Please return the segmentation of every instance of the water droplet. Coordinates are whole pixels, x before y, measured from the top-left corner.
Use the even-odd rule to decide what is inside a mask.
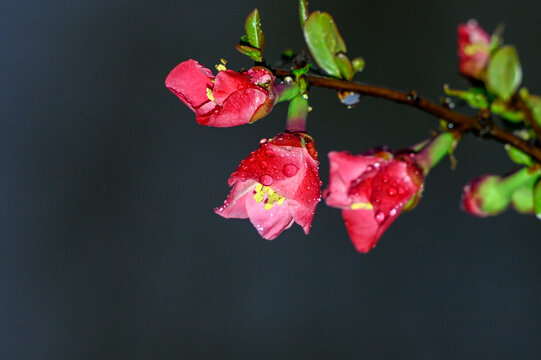
[[[389,181],[388,177],[386,176],[384,177],[383,178],[383,182],[386,183]]]
[[[292,164],[287,164],[283,166],[282,170],[283,174],[287,177],[292,177],[297,174],[298,170],[299,170],[298,167]]]
[[[359,103],[361,95],[358,93],[353,92],[345,90],[342,90],[338,92],[338,96],[340,100],[340,101],[343,105],[347,106],[348,109],[350,109]]]
[[[286,156],[282,153],[281,152],[279,156],[281,157],[279,158],[283,158]]]
[[[273,157],[274,155],[273,151],[269,149],[270,150],[266,150],[265,153],[265,155],[268,157]]]
[[[389,196],[393,196],[396,195],[397,191],[396,189],[391,187],[391,189],[390,187],[387,191],[387,193]]]
[[[397,214],[397,210],[394,208],[390,210],[389,215],[391,216],[395,216]]]
[[[384,221],[385,219],[385,214],[381,211],[377,211],[375,215],[375,217],[376,221],[380,223]]]
[[[367,165],[366,171],[372,171],[373,170],[373,166],[369,165],[368,167]]]
[[[270,186],[273,182],[273,178],[271,176],[267,175],[263,175],[259,177],[259,181],[262,185],[266,186]]]
[[[267,143],[268,141],[268,139],[264,138],[262,139],[261,139],[259,143],[262,145]]]
[[[372,166],[374,166],[375,169],[376,167],[376,169],[380,167],[381,164],[380,163],[376,163]]]
[[[253,157],[252,156],[249,160],[250,164],[251,163],[255,162],[255,158]]]
[[[269,164],[265,161],[263,160],[259,162],[260,167],[263,169],[265,169],[268,165]]]

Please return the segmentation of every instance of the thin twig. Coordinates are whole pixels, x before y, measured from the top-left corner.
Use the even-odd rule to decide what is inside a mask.
[[[512,145],[530,156],[536,161],[541,164],[541,148],[537,147],[518,137],[491,123],[487,124],[481,124],[478,117],[470,116],[453,111],[446,107],[437,104],[419,96],[414,92],[408,93],[379,86],[364,84],[324,77],[311,75],[305,75],[306,82],[312,86],[340,90],[352,91],[362,95],[385,99],[412,106],[451,123],[462,132],[472,132],[477,135],[493,139],[502,143]],[[275,72],[277,76],[293,76],[292,72],[287,70],[277,69]]]

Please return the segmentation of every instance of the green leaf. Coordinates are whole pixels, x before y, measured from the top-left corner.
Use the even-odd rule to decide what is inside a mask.
[[[245,26],[246,35],[248,39],[249,44],[258,49],[263,50],[265,43],[265,37],[263,32],[261,28],[261,24],[259,12],[257,8],[250,13],[246,19]]]
[[[343,76],[345,79],[350,80],[352,79],[355,73],[352,65],[347,56],[343,53],[339,53],[335,55],[335,62],[340,72]]]
[[[258,62],[262,61],[262,59],[261,50],[252,47],[247,45],[242,45],[238,44],[237,46],[236,44],[236,49],[241,53],[248,56],[254,61]]]
[[[299,0],[299,15],[300,19],[301,27],[304,27],[309,15],[308,10],[308,4],[307,0]]]
[[[541,181],[538,181],[534,189],[533,201],[534,203],[534,211],[539,219],[541,219]]]
[[[511,160],[516,163],[521,165],[532,166],[533,164],[531,157],[515,147],[512,146],[506,143],[505,148]]]
[[[344,42],[338,31],[333,19],[330,14],[323,12],[316,11],[309,16],[303,28],[305,40],[314,59],[320,68],[333,77],[341,78],[342,76],[339,66],[337,65],[335,56],[340,53],[346,53],[346,47]]]
[[[487,70],[487,88],[505,101],[508,101],[513,95],[520,85],[522,78],[522,71],[517,52],[513,46],[503,46],[496,51],[492,57]]]

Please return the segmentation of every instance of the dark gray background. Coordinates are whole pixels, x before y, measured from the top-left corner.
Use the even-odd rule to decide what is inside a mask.
[[[223,129],[207,128],[196,124],[194,115],[163,86],[165,76],[177,63],[193,57],[209,67],[226,57],[232,69],[251,66],[233,47],[243,32],[244,17],[256,6],[260,9],[268,43],[266,53],[271,63],[284,48],[303,49],[295,0],[206,2],[199,0],[150,1],[115,1],[19,0],[0,3],[0,27],[2,74],[0,139],[0,359],[275,359],[402,358],[421,359],[540,358],[541,226],[534,216],[521,216],[512,211],[496,218],[480,219],[464,215],[458,207],[462,185],[480,173],[503,173],[513,168],[499,144],[467,136],[457,149],[458,168],[453,172],[446,159],[428,177],[424,197],[415,211],[400,216],[369,255],[358,254],[350,243],[338,210],[319,205],[309,237],[305,237],[297,225],[270,243],[260,238],[247,220],[224,220],[211,211],[228,195],[227,177],[262,139],[282,131],[287,107],[281,103],[271,115],[251,126]],[[353,56],[363,55],[368,67],[356,79],[406,90],[413,89],[437,101],[444,83],[460,88],[467,85],[456,73],[456,25],[474,16],[490,31],[502,20],[507,24],[505,39],[517,46],[523,64],[526,87],[541,93],[540,2],[527,1],[332,1],[313,0],[310,8],[332,12]],[[357,153],[383,143],[399,149],[427,137],[438,121],[416,110],[367,97],[351,112],[338,104],[332,91],[314,88],[309,130],[314,137],[322,160],[321,175],[324,182],[328,179],[327,151],[347,149]]]

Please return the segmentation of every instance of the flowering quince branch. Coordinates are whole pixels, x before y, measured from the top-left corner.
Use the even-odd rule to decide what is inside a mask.
[[[441,105],[421,97],[415,91],[405,92],[352,81],[356,73],[363,70],[366,62],[361,58],[348,59],[346,45],[331,15],[317,11],[309,13],[307,0],[299,0],[300,23],[312,60],[306,56],[284,53],[293,63],[289,69],[272,69],[263,59],[263,50],[266,42],[258,10],[251,11],[245,22],[245,32],[236,48],[255,62],[255,67],[238,72],[227,69],[225,59],[216,65],[217,75],[194,60],[187,60],[176,66],[166,78],[165,85],[194,112],[199,124],[217,127],[229,127],[252,123],[268,115],[276,104],[288,101],[289,107],[284,131],[270,139],[262,139],[259,144],[231,175],[228,182],[231,192],[222,205],[214,211],[223,218],[248,218],[263,238],[271,240],[296,223],[308,234],[317,205],[323,196],[327,205],[341,210],[346,228],[354,246],[361,254],[370,251],[401,212],[413,209],[421,198],[425,179],[431,170],[445,155],[451,155],[462,136],[468,132],[503,143],[508,155],[519,167],[505,175],[481,175],[465,186],[462,195],[462,208],[470,214],[481,217],[497,215],[511,205],[519,212],[536,214],[541,220],[541,97],[521,88],[522,70],[515,47],[504,45],[499,28],[490,36],[474,19],[458,26],[458,69],[472,86],[466,90],[452,89],[445,84],[445,94],[464,102],[477,111],[477,116],[466,115],[452,110],[452,101],[447,96]],[[322,193],[318,170],[319,162],[314,139],[306,133],[306,122],[310,111],[309,92],[311,87],[322,87],[337,90],[340,101],[350,108],[358,102],[361,95],[376,97],[415,107],[440,119],[440,133],[408,148],[397,151],[381,146],[356,155],[346,151],[331,151],[328,155],[330,166],[329,185]]]

